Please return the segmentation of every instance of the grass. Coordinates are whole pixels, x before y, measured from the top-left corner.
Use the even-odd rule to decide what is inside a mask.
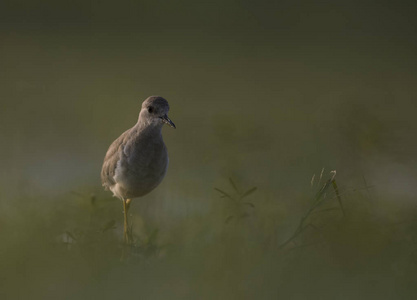
[[[336,184],[335,172],[325,182],[323,178],[313,181],[311,201],[306,196],[298,208],[298,212],[286,210],[279,199],[266,197],[262,188],[242,186],[230,178],[224,188],[214,187],[219,195],[210,200],[212,207],[203,214],[190,214],[171,222],[145,222],[139,227],[139,221],[133,220],[134,242],[128,259],[120,263],[122,248],[122,218],[120,203],[116,200],[101,196],[73,193],[57,205],[41,209],[35,205],[25,205],[37,199],[22,199],[8,216],[17,216],[8,218],[3,211],[1,232],[3,246],[0,258],[2,277],[1,297],[5,299],[29,298],[36,299],[90,299],[94,297],[105,299],[135,295],[145,299],[268,299],[279,297],[297,299],[391,299],[406,298],[415,295],[417,237],[415,229],[417,222],[412,211],[393,206],[389,208],[391,218],[381,217],[388,204],[382,200],[371,206],[364,192],[350,190]]]
[[[313,202],[311,206],[306,213],[301,219],[298,226],[293,234],[284,242],[278,248],[283,248],[292,242],[295,243],[294,240],[304,232],[307,228],[311,228],[315,230],[319,229],[312,223],[310,218],[311,214],[316,213],[331,212],[339,209],[337,208],[328,208],[320,210],[319,209],[323,204],[325,202],[327,193],[329,192],[329,188],[333,187],[336,197],[335,197],[338,201],[339,207],[345,217],[345,211],[343,205],[335,179],[336,175],[336,171],[332,171],[331,174],[332,175],[319,190],[315,196]],[[323,173],[324,169],[323,169],[320,176],[319,185],[322,178]],[[312,187],[314,183],[314,175],[311,183]]]
[[[250,195],[256,191],[258,187],[253,187],[245,191],[240,191],[235,183],[232,178],[229,178],[229,182],[233,190],[234,196],[218,188],[213,188],[221,194],[221,198],[224,198],[232,201],[233,209],[235,211],[226,218],[225,223],[229,223],[234,219],[239,219],[244,218],[249,216],[249,215],[245,208],[249,207],[250,208],[254,209],[255,205],[251,202],[246,202],[248,201],[243,202],[242,200]]]

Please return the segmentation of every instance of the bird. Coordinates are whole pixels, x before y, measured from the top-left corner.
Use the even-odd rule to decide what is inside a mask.
[[[123,133],[110,145],[104,159],[102,167],[101,176],[102,185],[106,190],[110,190],[114,196],[122,200],[124,217],[124,242],[128,245],[132,243],[132,236],[128,224],[128,209],[133,198],[141,197],[149,193],[157,187],[162,181],[166,174],[169,161],[167,149],[163,140],[162,133],[162,128],[165,123],[175,129],[175,125],[168,116],[169,109],[169,105],[167,100],[160,96],[149,96],[142,104],[137,123],[132,127]]]

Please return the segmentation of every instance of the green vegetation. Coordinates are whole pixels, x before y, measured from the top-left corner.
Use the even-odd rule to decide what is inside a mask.
[[[366,195],[370,188],[353,190],[336,188],[334,172],[329,179],[316,180],[309,199],[304,199],[304,211],[298,221],[283,212],[282,204],[274,199],[266,199],[261,189],[240,187],[230,177],[229,182],[232,193],[216,188],[222,198],[212,197],[210,209],[199,215],[188,214],[171,222],[162,221],[159,227],[154,227],[133,215],[134,242],[127,257],[120,259],[124,248],[122,244],[122,215],[119,200],[72,193],[66,199],[60,199],[59,204],[48,208],[30,204],[38,199],[20,199],[12,208],[17,210],[11,215],[20,217],[8,218],[3,211],[1,231],[2,241],[1,266],[3,282],[2,295],[5,299],[26,298],[52,299],[56,297],[68,299],[87,299],[95,296],[105,299],[136,294],[148,299],[219,298],[239,299],[289,297],[335,298],[334,297],[367,299],[405,297],[415,292],[416,249],[417,245],[415,212],[393,205],[388,212],[380,208],[383,201],[370,200]],[[343,201],[343,211],[339,201]],[[301,281],[303,288],[298,288]]]

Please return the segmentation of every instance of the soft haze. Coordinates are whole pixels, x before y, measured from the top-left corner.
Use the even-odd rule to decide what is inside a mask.
[[[104,287],[111,283],[116,296],[119,290],[111,279],[129,277],[130,288],[120,289],[130,296],[137,278],[142,276],[142,295],[153,295],[154,287],[163,287],[157,298],[175,295],[179,298],[251,297],[258,294],[266,299],[279,295],[303,299],[305,293],[291,294],[304,282],[316,277],[307,288],[309,295],[331,299],[355,286],[364,299],[367,292],[392,299],[399,295],[411,296],[416,265],[409,263],[416,235],[415,225],[417,129],[416,6],[415,2],[341,1],[320,4],[309,1],[224,1],[194,2],[137,1],[123,4],[106,1],[5,1],[0,6],[0,133],[2,137],[0,184],[1,225],[7,251],[1,254],[2,271],[7,275],[9,288],[23,283],[40,298],[53,298],[61,294],[76,298],[87,298],[98,293],[105,298]],[[116,255],[101,256],[81,247],[82,254],[62,257],[47,246],[55,237],[79,227],[86,228],[89,212],[81,213],[90,194],[94,194],[100,206],[100,223],[114,218],[119,233],[122,218],[120,203],[102,190],[100,180],[101,163],[109,145],[124,130],[135,125],[143,100],[150,95],[161,95],[170,101],[170,114],[178,129],[163,128],[163,133],[170,157],[170,166],[163,183],[154,191],[132,206],[138,234],[147,237],[154,228],[158,229],[158,246],[174,245],[177,252],[167,250],[166,257],[148,267],[120,269]],[[352,223],[328,226],[336,231],[326,237],[333,248],[307,250],[292,260],[260,245],[267,240],[273,245],[286,238],[308,206],[312,193],[310,181],[314,173],[318,176],[324,166],[326,172],[337,169],[337,184],[346,191],[346,204]],[[243,226],[232,229],[210,218],[223,218],[223,201],[213,187],[230,191],[229,176],[243,189],[258,188],[248,199],[255,204],[254,215]],[[347,292],[346,299],[358,297],[354,292]],[[254,251],[243,251],[242,242]]]

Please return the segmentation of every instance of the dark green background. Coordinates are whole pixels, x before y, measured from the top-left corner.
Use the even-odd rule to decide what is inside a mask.
[[[415,228],[417,127],[416,3],[401,1],[128,1],[3,1],[0,5],[0,129],[1,139],[0,228],[3,250],[0,254],[2,292],[9,298],[29,295],[40,298],[125,297],[212,299],[275,298],[280,296],[294,299],[358,299],[411,297],[415,280],[417,239]],[[143,258],[127,266],[118,264],[119,252],[102,250],[116,248],[121,235],[121,205],[100,187],[99,174],[103,157],[112,140],[135,123],[143,100],[150,95],[161,95],[170,101],[170,115],[178,130],[164,128],[163,133],[170,155],[170,166],[165,181],[153,192],[132,205],[136,230],[144,239],[158,228],[158,248],[170,245],[162,258],[148,260]],[[325,247],[306,248],[296,254],[279,253],[275,249],[294,229],[302,213],[306,211],[316,188],[309,187],[312,174],[318,175],[324,166],[326,179],[330,170],[337,170],[337,181],[345,195],[348,217],[324,222],[328,228]],[[255,186],[259,189],[247,199],[256,205],[250,217],[240,223],[225,225],[223,221],[229,212],[213,187],[230,191],[229,176],[243,189]],[[116,220],[116,228],[106,237],[88,239],[67,253],[57,246],[60,235],[67,231],[89,232],[111,219]],[[89,223],[89,195],[95,193],[99,207],[94,226]]]

